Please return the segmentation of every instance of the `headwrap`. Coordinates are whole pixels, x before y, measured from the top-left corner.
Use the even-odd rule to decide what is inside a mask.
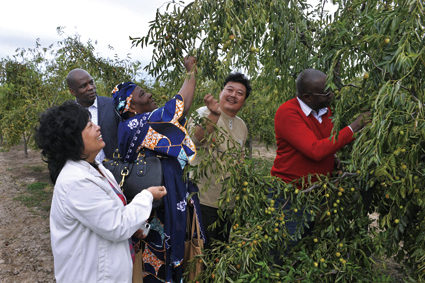
[[[132,93],[137,85],[135,83],[131,82],[124,82],[126,83],[121,83],[115,86],[113,90],[112,89],[112,94],[114,102],[115,109],[117,110],[120,115],[122,115],[128,111],[129,109],[132,98]]]

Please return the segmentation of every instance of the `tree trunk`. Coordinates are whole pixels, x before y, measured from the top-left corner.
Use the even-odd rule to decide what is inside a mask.
[[[28,158],[28,141],[25,135],[25,132],[23,135],[24,149],[25,157]]]

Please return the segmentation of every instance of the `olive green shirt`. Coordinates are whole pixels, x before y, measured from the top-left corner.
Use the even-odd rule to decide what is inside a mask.
[[[248,130],[243,120],[237,116],[233,117],[229,116],[222,111],[217,123],[217,127],[227,132],[232,139],[237,142],[237,146],[244,147],[248,136]],[[221,190],[221,185],[216,181],[218,177],[211,174],[208,174],[210,181],[203,177],[198,184],[200,191],[200,203],[204,205],[216,208],[218,207],[218,200]],[[191,165],[196,166],[201,162],[202,156],[202,148],[206,146],[196,139],[193,134],[195,124],[192,118],[189,122],[188,129],[191,134],[191,138],[199,150],[197,155],[190,163]],[[221,153],[228,151],[229,139],[225,136],[224,141],[220,140],[217,151]],[[206,106],[205,106],[196,110],[200,118],[207,117],[211,113]],[[223,178],[226,176],[220,176]]]

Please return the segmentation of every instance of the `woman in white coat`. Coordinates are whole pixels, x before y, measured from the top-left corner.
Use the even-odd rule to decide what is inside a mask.
[[[48,166],[54,189],[50,214],[51,245],[54,258],[55,277],[57,282],[132,282],[132,264],[133,248],[129,240],[134,233],[140,231],[151,212],[153,199],[161,199],[166,193],[166,188],[161,186],[148,188],[140,193],[127,205],[126,200],[112,174],[99,163],[95,161],[96,154],[105,146],[100,131],[100,127],[91,122],[89,112],[71,100],[61,105],[48,109],[40,118],[40,124],[36,131],[36,141]]]

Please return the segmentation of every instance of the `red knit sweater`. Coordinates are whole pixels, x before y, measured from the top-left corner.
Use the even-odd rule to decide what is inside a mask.
[[[322,123],[319,123],[315,117],[311,114],[307,117],[300,107],[299,101],[295,98],[286,102],[279,107],[275,116],[275,130],[277,145],[277,152],[274,164],[271,170],[271,174],[280,178],[284,181],[288,182],[310,174],[327,174],[332,172],[334,168],[334,154],[341,148],[353,140],[353,131],[347,126],[340,131],[336,142],[335,138],[329,139],[331,134],[333,124],[330,118],[331,114],[330,108],[326,114],[322,116]]]

